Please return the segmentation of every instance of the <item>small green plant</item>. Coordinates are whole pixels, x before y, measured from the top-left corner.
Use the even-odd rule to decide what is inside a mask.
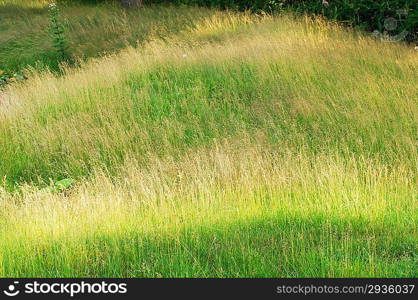
[[[50,18],[49,31],[51,35],[54,47],[57,52],[59,61],[68,61],[69,57],[67,50],[67,45],[65,37],[65,32],[64,27],[60,18],[60,10],[56,3],[49,3],[49,16]]]
[[[8,84],[14,82],[21,81],[26,79],[25,75],[18,73],[13,73],[3,70],[0,69],[0,89],[4,87]]]
[[[75,180],[71,178],[66,178],[64,179],[63,179],[54,183],[52,187],[50,189],[51,192],[57,191],[58,192],[62,192],[70,188],[75,182]]]
[[[4,71],[0,70],[0,88],[4,86],[8,83],[9,75],[6,71]]]

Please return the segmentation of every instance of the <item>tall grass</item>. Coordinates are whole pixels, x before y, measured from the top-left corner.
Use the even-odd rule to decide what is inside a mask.
[[[211,15],[173,36],[150,42],[138,48],[128,48],[119,54],[88,62],[77,68],[67,69],[64,77],[57,78],[48,72],[34,73],[28,82],[10,87],[1,97],[0,132],[0,174],[5,180],[0,195],[0,275],[5,276],[112,276],[176,277],[353,276],[417,276],[418,254],[417,215],[417,64],[416,53],[406,46],[381,43],[318,19],[262,16],[213,11]],[[72,189],[59,193],[44,188],[48,182],[72,177],[78,181]]]
[[[330,19],[339,21],[347,25],[354,26],[359,26],[369,31],[376,30],[381,33],[388,30],[392,36],[403,32],[402,37],[412,43],[417,41],[418,19],[417,1],[393,0],[358,0],[354,1],[344,0],[334,0],[330,1],[314,0],[171,0],[167,1],[163,0],[147,0],[146,3],[157,3],[166,2],[208,6],[212,7],[229,8],[244,10],[279,12],[289,9],[295,11],[325,16]],[[387,22],[387,18],[394,18],[398,21],[394,28],[385,28],[385,22]]]
[[[390,170],[376,161],[340,158],[334,155],[314,156],[308,153],[283,153],[260,142],[256,147],[246,139],[236,144],[226,142],[185,154],[180,161],[172,157],[164,160],[155,158],[146,169],[133,160],[127,162],[119,178],[111,178],[105,173],[97,173],[92,180],[81,182],[76,189],[66,196],[39,191],[29,186],[24,187],[20,195],[11,196],[3,193],[2,228],[2,276],[125,276],[180,277],[203,276],[231,277],[320,276],[416,276],[417,215],[416,196],[411,172],[404,168]]]

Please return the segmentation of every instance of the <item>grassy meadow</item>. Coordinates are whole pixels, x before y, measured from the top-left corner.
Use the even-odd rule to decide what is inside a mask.
[[[355,32],[323,20],[288,14],[273,16],[191,7],[151,6],[127,13],[113,6],[69,6],[61,9],[68,18],[70,48],[75,56],[92,57],[72,67],[62,66],[63,75],[57,76],[45,50],[50,47],[42,32],[46,1],[28,1],[0,0],[0,17],[13,16],[7,24],[0,23],[0,64],[18,69],[27,66],[28,80],[7,86],[0,95],[0,277],[418,277],[418,148],[418,54],[411,45],[380,42],[361,32]],[[63,190],[53,188],[57,181],[71,178],[75,184]],[[18,17],[13,14],[17,4],[27,7]],[[34,25],[21,21],[33,15]]]

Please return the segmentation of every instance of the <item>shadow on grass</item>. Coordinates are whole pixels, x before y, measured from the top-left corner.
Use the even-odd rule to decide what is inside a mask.
[[[71,242],[65,238],[54,242],[45,247],[23,247],[29,251],[14,253],[6,250],[3,254],[4,276],[53,277],[194,277],[371,277],[410,277],[417,276],[418,257],[416,251],[416,247],[418,240],[414,229],[407,226],[378,226],[362,218],[344,219],[322,215],[314,215],[310,218],[283,215],[237,221],[232,224],[219,224],[208,226],[187,226],[175,234],[160,233],[148,234],[133,231],[116,234],[93,234],[86,238]]]
[[[11,4],[8,4],[0,6],[0,17],[11,17],[9,18],[31,15],[42,15],[47,13],[47,8],[45,7],[32,7],[25,5]]]

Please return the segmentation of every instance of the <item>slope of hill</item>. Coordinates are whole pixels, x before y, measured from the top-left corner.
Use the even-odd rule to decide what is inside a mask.
[[[65,5],[59,5],[60,12],[59,19],[65,30],[65,40],[68,47],[68,54],[76,59],[98,57],[107,53],[113,53],[129,45],[134,46],[157,38],[161,38],[180,31],[186,26],[192,26],[196,22],[211,15],[215,11],[201,8],[162,6],[147,6],[138,10],[122,10],[119,6],[106,3],[99,5],[82,5],[78,2],[70,1]],[[59,58],[53,44],[49,28],[49,19],[48,4],[52,1],[36,0],[0,0],[0,70],[15,72],[30,67],[39,70],[48,68],[55,71],[59,69]]]
[[[28,81],[11,87],[0,96],[0,176],[5,179],[0,194],[0,276],[197,277],[299,277],[362,276],[391,277],[417,276],[418,212],[416,187],[417,175],[417,53],[405,45],[383,43],[323,21],[286,15],[277,17],[211,11],[210,15],[161,40],[155,39],[137,48],[127,48],[120,53],[84,63],[77,68],[68,68],[61,78],[47,72],[34,73]],[[70,188],[57,187],[56,181],[69,177],[76,182]]]

